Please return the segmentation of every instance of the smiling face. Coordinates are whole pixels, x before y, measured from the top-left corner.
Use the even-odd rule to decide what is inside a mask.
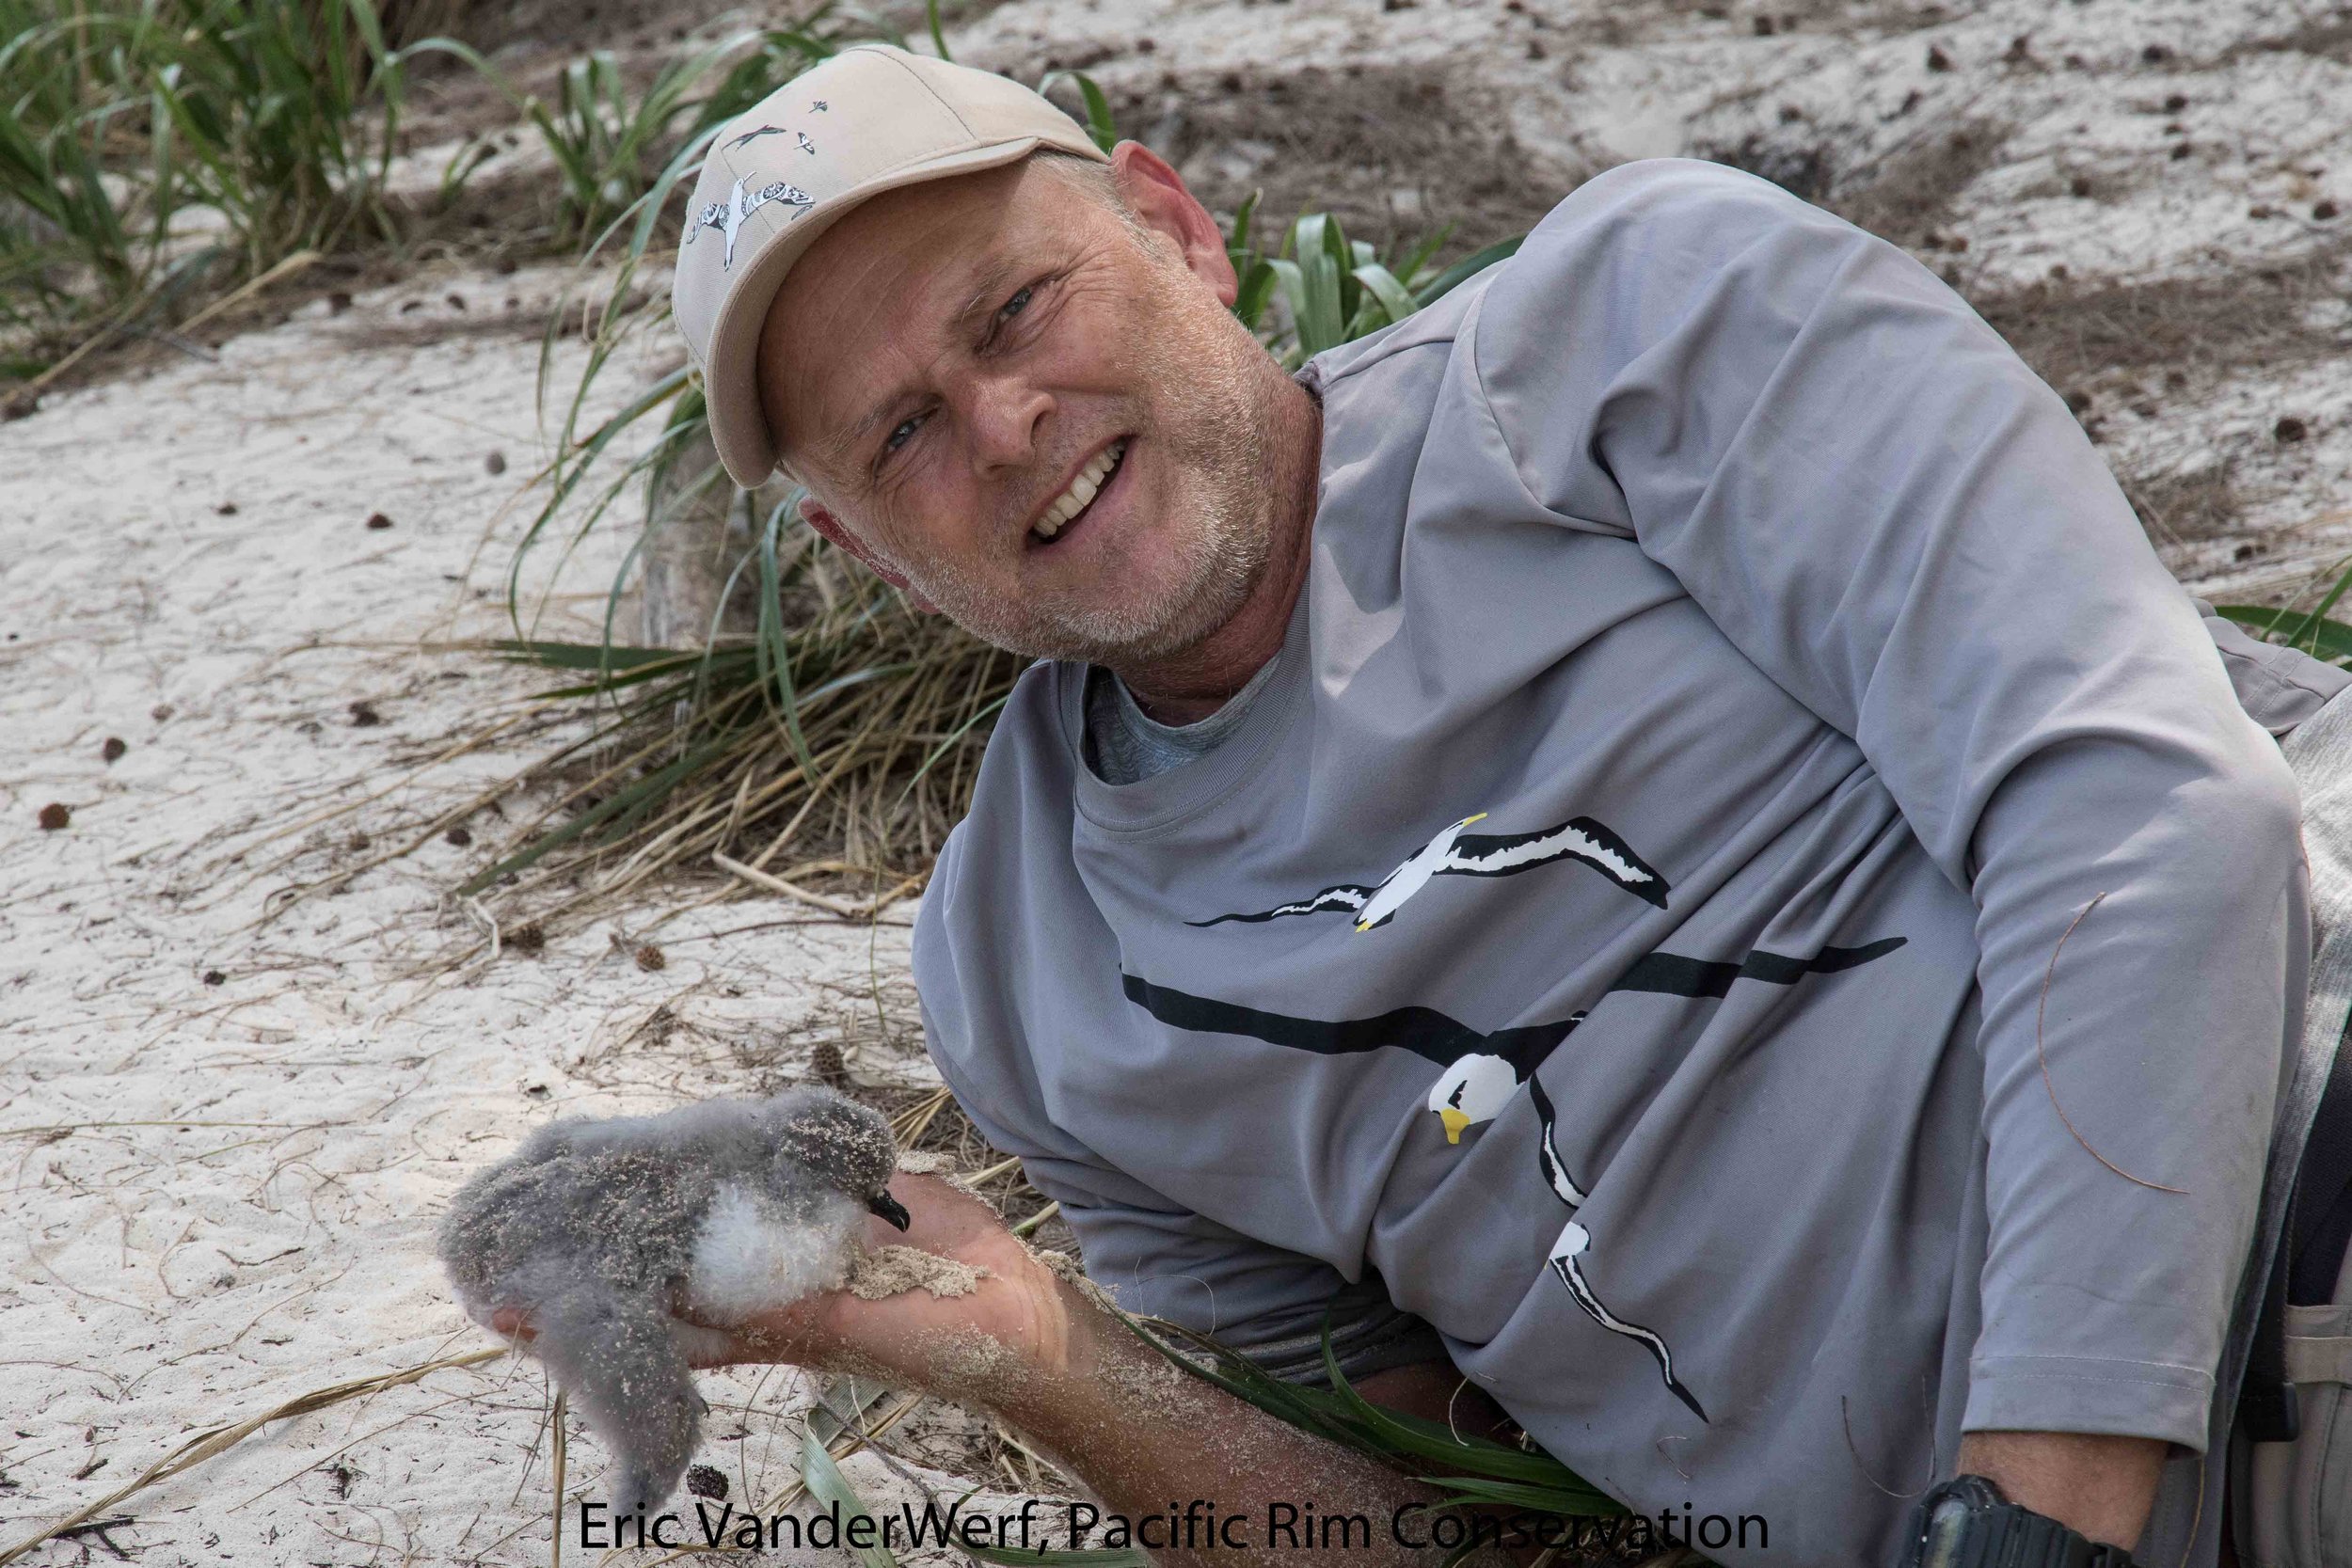
[[[1164,163],[1131,144],[1120,149],[1116,184],[1128,211],[1043,158],[888,193],[850,213],[796,264],[762,328],[759,380],[763,409],[787,463],[812,490],[811,522],[985,640],[1024,654],[1128,667],[1182,654],[1228,623],[1259,585],[1294,496],[1273,479],[1278,404],[1303,395],[1228,310],[1233,280],[1216,227]]]

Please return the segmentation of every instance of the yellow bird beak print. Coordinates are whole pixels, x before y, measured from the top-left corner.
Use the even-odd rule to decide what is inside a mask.
[[[1471,1123],[1471,1118],[1468,1114],[1456,1107],[1449,1105],[1440,1108],[1438,1114],[1446,1132],[1447,1143],[1458,1146],[1462,1133]]]

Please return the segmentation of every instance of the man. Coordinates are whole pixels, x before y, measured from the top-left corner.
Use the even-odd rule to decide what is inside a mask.
[[[1988,1478],[2016,1508],[2155,1563],[2214,1560],[2231,1326],[2308,939],[2294,783],[2272,741],[2345,684],[2341,673],[2201,625],[2066,409],[1951,293],[1899,252],[1747,175],[1671,160],[1614,169],[1579,189],[1503,263],[1398,326],[1285,375],[1226,311],[1235,286],[1216,225],[1165,163],[1131,142],[1105,158],[1060,114],[1011,83],[884,48],[828,61],[715,143],[679,262],[676,300],[727,468],[748,485],[780,466],[808,487],[807,521],[910,594],[999,644],[1040,657],[999,719],[970,816],[944,852],[917,929],[915,967],[939,1068],[977,1123],[1065,1208],[1092,1276],[1132,1307],[1185,1321],[1291,1370],[1330,1310],[1359,1385],[1378,1400],[1445,1419],[1465,1378],[1561,1460],[1639,1510],[1764,1515],[1771,1536],[1725,1562],[1892,1563],[1913,1498],[1954,1473]],[[909,1178],[912,1242],[987,1267],[975,1295],[806,1304],[739,1338],[738,1354],[856,1366],[998,1412],[1122,1513],[1199,1497],[1261,1518],[1269,1499],[1385,1517],[1425,1491],[1191,1382],[1157,1380],[1150,1354],[966,1196]],[[1288,1555],[1262,1540],[1167,1552],[1204,1560]]]

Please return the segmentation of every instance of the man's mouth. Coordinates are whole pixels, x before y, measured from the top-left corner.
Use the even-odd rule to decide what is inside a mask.
[[[1096,454],[1076,475],[1068,488],[1052,501],[1030,531],[1031,540],[1040,545],[1052,544],[1063,531],[1086,515],[1101,492],[1107,487],[1122,463],[1130,437],[1120,437]]]

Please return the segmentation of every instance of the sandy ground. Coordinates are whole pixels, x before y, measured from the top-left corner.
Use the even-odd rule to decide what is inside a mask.
[[[664,967],[640,967],[641,921],[551,941],[544,954],[437,973],[434,960],[481,933],[443,895],[473,859],[445,843],[266,919],[277,895],[346,861],[369,815],[306,832],[305,818],[385,783],[533,683],[471,655],[419,652],[420,639],[496,631],[511,522],[484,548],[484,531],[539,452],[532,410],[536,339],[469,326],[512,293],[531,311],[552,278],[437,277],[228,344],[219,359],[67,398],[7,433],[0,857],[0,1151],[13,1215],[0,1310],[0,1544],[134,1476],[189,1433],[320,1386],[488,1344],[452,1307],[429,1251],[433,1217],[454,1184],[549,1113],[646,1109],[788,1077],[817,1038],[865,1035],[849,1065],[866,1082],[931,1082],[913,1041],[892,1051],[844,1022],[903,981],[906,912],[872,929],[816,921],[795,906],[734,903],[687,915],[657,932]],[[534,1366],[501,1361],[279,1425],[197,1473],[134,1500],[113,1539],[149,1562],[541,1561],[547,1550],[544,1386]],[[736,1476],[738,1498],[788,1482],[798,1468],[797,1373],[706,1379],[715,1412],[706,1458]],[[592,538],[574,565],[584,583],[610,574],[618,542]],[[489,774],[489,760],[428,776],[424,793]],[[573,1445],[575,1484],[601,1470],[593,1444]],[[34,827],[53,801],[72,815],[63,831]],[[79,1542],[33,1560],[77,1560]]]
[[[0,436],[0,1159],[16,1224],[0,1240],[0,1548],[135,1475],[193,1433],[317,1387],[485,1346],[447,1300],[428,1248],[437,1205],[465,1175],[552,1112],[644,1109],[790,1078],[818,1039],[854,1039],[850,1069],[871,1083],[927,1080],[904,1020],[906,906],[870,929],[751,899],[671,914],[661,898],[524,957],[439,964],[484,932],[448,895],[481,851],[437,841],[325,896],[287,902],[288,892],[368,855],[367,824],[456,799],[522,758],[516,746],[438,769],[351,817],[313,820],[386,786],[532,684],[441,641],[497,633],[516,483],[538,460],[535,321],[557,276],[437,274],[231,341],[207,360],[56,396]],[[2351,549],[2352,391],[2337,202],[2352,204],[2352,11],[2278,0],[2006,0],[1982,6],[1320,0],[1019,0],[983,13],[957,34],[963,56],[1035,77],[1048,60],[1098,73],[1132,128],[1178,156],[1212,197],[1325,179],[1363,232],[1450,215],[1526,221],[1581,174],[1629,156],[1704,150],[1772,170],[1874,209],[2048,364],[2078,365],[2083,414],[2137,495],[2167,500],[2158,543],[2183,578],[2223,599],[2291,595]],[[126,1502],[111,1542],[151,1563],[541,1562],[549,1500],[542,1382],[530,1364],[498,1360],[274,1425],[220,1459]],[[806,1389],[781,1374],[712,1377],[709,1452],[743,1497],[790,1482]],[[582,543],[547,629],[584,633],[627,541],[608,532]],[[2115,301],[2156,313],[2120,347],[2068,347]],[[2322,285],[2263,307],[2266,278],[2298,266]],[[906,1485],[860,1457],[850,1474],[886,1506]],[[35,1563],[107,1560],[87,1538],[38,1549]],[[602,1457],[576,1441],[571,1480],[593,1485]],[[908,1449],[950,1457],[951,1431]],[[664,967],[634,960],[649,931]]]

